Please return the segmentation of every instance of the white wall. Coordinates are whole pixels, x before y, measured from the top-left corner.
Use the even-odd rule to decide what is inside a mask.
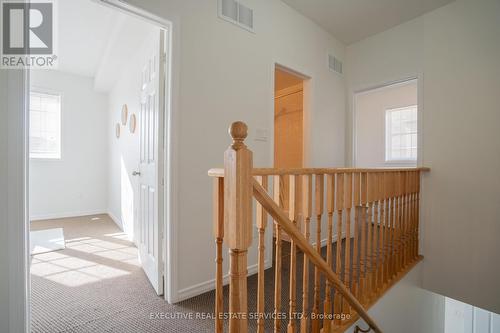
[[[8,214],[7,210],[8,206],[7,200],[8,196],[8,167],[7,163],[8,139],[8,123],[3,120],[0,124],[0,332],[8,332],[9,318],[9,270],[8,225]],[[0,119],[5,119],[8,117],[7,98],[8,94],[7,71],[0,69]]]
[[[422,48],[423,42],[423,19],[420,17],[347,47],[346,52],[347,102],[346,161],[351,162],[353,153],[352,144],[352,132],[353,98],[354,92],[416,76],[421,76],[423,69],[422,62],[423,52]]]
[[[497,152],[499,140],[495,125],[499,123],[498,102],[499,81],[498,4],[495,0],[459,1],[432,13],[362,42],[349,47],[349,91],[425,72],[424,163],[433,168],[424,181],[424,231],[425,243],[424,286],[448,294],[461,294],[457,298],[475,300],[486,308],[498,308],[498,299],[493,292],[500,277],[497,267],[488,262],[493,254],[499,252],[497,237],[499,225],[495,220],[499,213],[498,193],[500,186],[496,171],[500,169]],[[241,119],[249,123],[251,131],[248,143],[255,152],[255,165],[271,165],[271,142],[257,142],[253,140],[256,127],[272,128],[272,83],[273,63],[277,61],[312,77],[311,116],[311,166],[344,165],[345,139],[351,136],[345,132],[345,94],[342,79],[325,69],[326,51],[336,51],[344,60],[344,47],[318,27],[277,0],[247,2],[255,10],[256,35],[246,32],[216,17],[216,1],[129,1],[174,21],[174,33],[176,37],[174,91],[176,155],[174,163],[175,199],[178,203],[175,222],[177,256],[183,260],[173,273],[178,282],[177,289],[188,289],[213,278],[213,242],[211,228],[210,181],[206,175],[207,168],[222,165],[222,152],[230,142],[225,130],[231,121]],[[18,170],[23,166],[19,158],[21,137],[14,134],[22,127],[19,121],[19,108],[11,108],[11,138],[8,171],[0,176],[0,180],[8,180],[12,197],[7,202],[6,193],[0,192],[2,202],[21,203],[22,178]],[[8,214],[13,226],[22,222],[22,207],[12,205],[1,217]],[[9,246],[13,249],[24,234],[15,230],[9,233]],[[9,286],[15,284],[21,270],[9,266]],[[0,280],[0,304],[5,304],[7,284]],[[7,159],[7,153],[0,143],[1,159]],[[5,264],[0,254],[0,269],[3,275]],[[5,321],[0,321],[0,331],[7,331]],[[462,118],[464,125],[449,121]],[[460,135],[443,137],[451,131]],[[12,301],[20,296],[12,292]],[[471,66],[465,66],[471,59],[475,60]],[[476,171],[466,178],[469,170]]]
[[[355,113],[356,121],[355,125],[356,159],[356,167],[381,167],[414,166],[416,162],[386,162],[385,158],[386,150],[386,110],[404,107],[408,106],[417,105],[417,82],[414,81],[395,84],[390,86],[358,93],[355,96]]]
[[[177,143],[174,158],[173,185],[175,189],[173,226],[174,250],[179,261],[172,268],[174,290],[180,290],[180,297],[186,297],[200,291],[213,288],[214,268],[214,245],[211,216],[211,181],[207,175],[207,169],[223,166],[223,153],[230,142],[227,132],[228,125],[235,120],[247,121],[250,131],[247,143],[254,152],[254,165],[259,166],[272,166],[274,62],[279,63],[311,77],[311,113],[309,117],[310,127],[315,129],[309,134],[310,166],[344,166],[345,93],[343,79],[327,69],[327,52],[335,52],[339,58],[344,59],[344,46],[316,25],[278,0],[246,1],[248,6],[254,9],[255,33],[243,30],[217,17],[217,1],[167,1],[154,0],[146,1],[130,0],[129,2],[174,22],[174,111],[174,136]],[[268,142],[254,141],[256,128],[268,129],[269,137]]]
[[[34,70],[31,76],[31,84],[33,88],[38,88],[61,93],[62,141],[62,156],[61,160],[37,159],[30,159],[30,218],[35,219],[56,218],[68,216],[90,215],[107,212],[107,176],[108,162],[107,133],[113,130],[108,127],[107,114],[107,95],[95,92],[93,88],[93,79],[81,76],[54,71],[42,70]]]
[[[0,109],[0,114],[4,120],[0,126],[0,171],[0,217],[0,253],[0,311],[0,332],[21,332],[25,329],[28,322],[25,300],[29,291],[27,283],[28,274],[26,269],[27,265],[27,209],[25,205],[26,183],[25,172],[26,172],[24,139],[26,134],[24,130],[26,122],[23,97],[25,89],[24,73],[19,70],[9,70],[1,69],[0,74],[0,86],[1,90]]]
[[[411,333],[444,333],[444,325],[445,297],[428,291],[422,288],[422,283],[423,263],[419,263],[402,279],[385,294],[368,312],[380,328],[385,332],[394,333],[398,332]],[[355,323],[365,330],[368,326],[361,320]],[[354,326],[345,332],[351,333],[354,332]]]
[[[153,43],[153,38],[157,44],[160,37],[158,28],[149,25],[149,33],[143,36],[143,45],[137,48],[136,54],[131,56],[128,64],[124,67],[121,75],[109,94],[109,102],[107,114],[108,122],[108,128],[113,130],[106,131],[109,148],[109,165],[107,182],[109,187],[108,196],[109,213],[115,221],[128,235],[132,240],[135,233],[134,220],[136,209],[134,193],[138,188],[138,178],[131,175],[133,171],[139,170],[140,154],[140,105],[142,85],[141,74],[148,56],[144,47],[148,44]],[[121,126],[121,119],[122,107],[125,103],[128,108],[128,120],[126,126]],[[129,129],[130,115],[136,114],[137,123],[136,131],[133,135]],[[117,140],[114,129],[118,122],[121,127],[121,136]]]
[[[356,89],[417,75],[422,78],[422,99],[418,101],[423,107],[422,137],[422,164],[431,168],[430,173],[424,176],[422,199],[422,251],[425,257],[424,270],[424,288],[496,312],[500,312],[500,299],[497,292],[500,279],[500,266],[491,263],[496,253],[500,253],[500,224],[497,219],[500,214],[500,153],[500,132],[497,127],[500,122],[500,65],[500,23],[500,2],[495,0],[459,0],[414,20],[355,44],[347,48],[349,87],[349,99]]]
[[[500,331],[500,315],[457,301],[446,297],[445,302],[445,322],[444,333],[495,333]]]

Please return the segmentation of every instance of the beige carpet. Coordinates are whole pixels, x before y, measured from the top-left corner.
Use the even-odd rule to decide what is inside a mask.
[[[211,320],[191,319],[198,312],[213,312],[213,293],[208,293],[192,300],[175,305],[169,305],[162,297],[158,297],[139,265],[137,251],[134,245],[126,239],[126,235],[115,225],[107,215],[32,222],[32,230],[39,230],[62,227],[66,240],[66,249],[59,251],[35,255],[32,258],[31,268],[32,296],[31,300],[32,312],[32,332],[124,332],[213,332],[213,324]],[[170,319],[166,317],[183,316],[189,318]],[[157,313],[164,317],[155,318]]]
[[[32,256],[31,272],[32,292],[31,302],[32,310],[32,333],[91,332],[101,333],[110,332],[128,333],[191,332],[214,332],[214,321],[210,318],[199,317],[214,314],[214,292],[209,292],[174,305],[169,305],[162,297],[158,297],[139,265],[135,247],[107,215],[33,222],[32,231],[59,227],[63,228],[66,241],[66,249]],[[283,242],[282,288],[282,313],[288,313],[289,243]],[[273,313],[274,275],[273,268],[265,271],[266,286],[265,291],[266,313]],[[253,313],[256,309],[257,279],[254,275],[248,278],[248,310]],[[301,311],[302,277],[302,253],[297,254],[297,311]],[[309,304],[312,304],[313,270],[310,266]],[[273,320],[265,320],[265,332],[272,332]],[[249,320],[249,331],[256,331],[256,320]],[[228,302],[228,287],[224,292],[226,313]],[[283,318],[281,331],[286,332],[287,321]],[[324,292],[324,280],[320,291]],[[327,249],[323,248],[323,257]]]

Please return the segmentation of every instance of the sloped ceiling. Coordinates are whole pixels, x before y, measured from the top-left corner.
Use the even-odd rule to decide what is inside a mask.
[[[57,12],[57,23],[58,43],[57,54],[59,64],[57,70],[68,73],[94,78],[94,86],[97,91],[109,91],[112,87],[129,61],[140,49],[146,36],[151,32],[152,24],[89,0],[66,0],[58,1]]]
[[[102,55],[106,48],[113,28],[117,21],[120,14],[118,12],[88,0],[57,1],[57,12],[56,17],[58,40],[57,56],[59,65],[58,70],[74,74],[91,77],[95,75],[96,71],[100,64]]]
[[[315,22],[329,32],[338,39],[348,45],[386,30],[390,28],[415,18],[454,1],[455,0],[306,0],[281,0]]]

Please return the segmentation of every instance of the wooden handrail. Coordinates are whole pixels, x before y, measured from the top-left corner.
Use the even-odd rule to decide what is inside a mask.
[[[382,332],[381,330],[369,315],[361,304],[345,286],[338,276],[334,273],[325,260],[321,256],[309,243],[301,233],[300,231],[280,208],[276,204],[269,196],[263,187],[253,178],[253,193],[255,198],[274,219],[279,223],[281,227],[292,239],[314,265],[320,269],[327,278],[329,282],[333,284],[341,294],[345,297],[347,301],[374,331],[378,333]]]
[[[419,253],[420,176],[430,168],[309,168],[297,169],[254,168],[252,154],[244,142],[247,135],[247,126],[242,122],[234,122],[229,131],[233,141],[224,154],[224,169],[211,169],[208,173],[214,180],[214,235],[216,243],[216,275],[215,332],[223,333],[226,320],[230,333],[247,333],[254,319],[248,316],[247,295],[257,295],[256,333],[263,333],[269,321],[273,321],[274,333],[281,332],[286,320],[287,332],[314,333],[342,333],[361,317],[376,332],[382,332],[366,310],[423,258]],[[274,283],[274,304],[266,304],[266,291],[272,281],[265,281],[266,230],[271,229],[275,240]],[[249,293],[247,284],[248,270],[247,254],[253,242],[254,220],[258,231],[257,294]],[[223,243],[229,250],[229,316],[225,317],[224,308]],[[288,296],[283,295],[282,282],[288,278]],[[302,289],[296,275],[302,263]],[[314,280],[309,280],[309,266],[312,262],[314,271]],[[269,216],[273,218],[274,228],[266,228]],[[316,242],[314,249],[310,243],[312,231]],[[288,310],[286,319],[282,315],[284,308]],[[268,318],[269,310],[273,310],[273,316]],[[253,210],[253,199],[257,205]],[[300,301],[303,307],[297,309]],[[298,319],[297,310],[302,316]],[[289,246],[289,255],[285,252]]]
[[[366,173],[368,172],[373,173],[413,171],[420,171],[427,172],[431,169],[427,167],[396,167],[392,168],[387,168],[252,168],[252,176],[263,176],[286,175],[311,175],[326,174],[353,173]],[[212,177],[224,177],[224,168],[213,168],[208,171],[208,175]]]

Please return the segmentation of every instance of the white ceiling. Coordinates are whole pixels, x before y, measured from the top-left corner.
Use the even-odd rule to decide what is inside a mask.
[[[57,51],[58,61],[58,70],[71,73],[90,77],[94,76],[100,63],[102,54],[106,48],[108,41],[114,25],[117,20],[120,13],[102,5],[93,2],[89,0],[64,0],[57,2],[58,36],[58,47]]]
[[[138,51],[153,27],[152,25],[144,21],[89,0],[63,0],[58,2],[58,47],[57,51],[58,61],[58,70],[60,71],[94,78],[94,88],[99,91],[107,91],[111,89],[125,66]]]
[[[314,21],[341,41],[348,45],[373,35],[410,20],[444,5],[455,0],[306,0],[282,0],[293,8]]]

